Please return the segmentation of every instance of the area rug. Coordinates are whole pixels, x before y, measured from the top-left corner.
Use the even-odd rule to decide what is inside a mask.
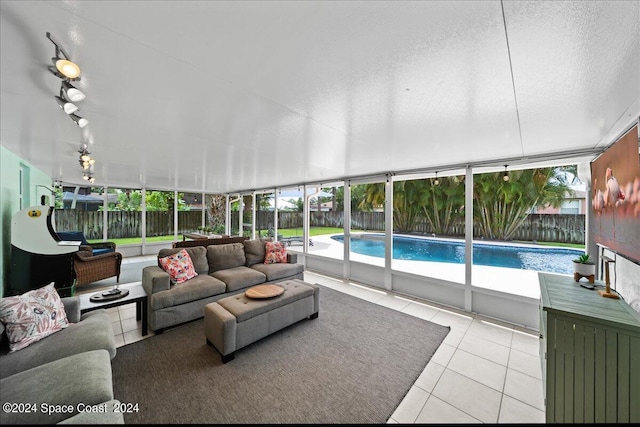
[[[274,423],[307,424],[385,423],[400,403],[448,333],[448,328],[321,286],[319,318],[311,320],[306,319],[237,351],[235,359],[223,365],[218,351],[206,344],[202,319],[168,330],[164,333],[117,349],[117,354],[112,362],[115,397],[124,403],[137,405],[138,411],[125,414],[125,423],[188,424]]]

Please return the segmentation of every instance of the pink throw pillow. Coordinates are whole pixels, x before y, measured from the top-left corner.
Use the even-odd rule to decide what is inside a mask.
[[[170,280],[175,284],[182,283],[196,276],[197,276],[194,266],[190,257],[186,250],[183,249],[175,254],[167,256],[163,258],[159,258],[159,262],[161,266],[170,276]]]
[[[41,288],[29,291],[21,295],[3,298],[0,302],[0,320],[5,326],[11,352],[18,351],[70,325],[64,307],[53,282]]]
[[[284,244],[277,242],[265,242],[265,253],[266,253],[264,262],[265,264],[282,263],[287,263],[287,253]]]

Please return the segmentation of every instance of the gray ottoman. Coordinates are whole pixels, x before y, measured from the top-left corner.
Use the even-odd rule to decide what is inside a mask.
[[[247,297],[242,293],[224,298],[205,306],[204,321],[205,333],[208,345],[213,345],[222,356],[223,364],[235,358],[235,351],[288,326],[306,318],[314,319],[318,317],[319,307],[319,287],[315,285],[296,279],[273,284],[284,288],[284,293],[276,297],[265,299],[252,299]]]

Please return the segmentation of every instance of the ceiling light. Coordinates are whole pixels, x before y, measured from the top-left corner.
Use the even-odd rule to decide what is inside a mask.
[[[51,58],[55,67],[49,67],[49,70],[58,77],[66,79],[76,80],[80,78],[80,69],[78,65],[72,61],[64,50],[57,41],[56,42],[48,31],[46,35],[55,46],[55,57]]]
[[[55,96],[55,98],[60,107],[63,109],[66,114],[71,114],[78,110],[78,107],[74,104],[58,96]]]
[[[504,165],[505,168],[503,176],[503,181],[508,182],[510,179],[509,175],[507,171],[507,166],[509,165]]]
[[[76,123],[80,128],[84,128],[88,123],[88,120],[79,116],[78,116],[75,114],[70,114],[69,117],[76,122]]]
[[[65,98],[73,102],[79,102],[85,100],[86,96],[83,92],[73,86],[67,81],[63,81],[62,84],[61,90],[64,94]]]
[[[69,79],[77,79],[80,75],[80,69],[78,65],[73,62],[69,60],[56,57],[55,56],[52,60],[53,64],[54,63],[56,68],[60,74]]]

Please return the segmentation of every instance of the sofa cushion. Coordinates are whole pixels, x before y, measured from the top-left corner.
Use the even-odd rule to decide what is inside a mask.
[[[158,310],[163,308],[176,306],[182,304],[210,297],[215,295],[224,293],[226,288],[226,284],[216,278],[208,275],[199,275],[179,285],[174,285],[169,289],[152,294],[150,298],[150,306],[152,310]]]
[[[205,247],[201,246],[194,247],[185,248],[167,249],[161,249],[158,254],[158,258],[163,258],[167,256],[175,254],[179,252],[183,249],[189,254],[195,270],[197,274],[209,274],[209,264],[207,258],[207,251]],[[157,265],[161,268],[160,264]]]
[[[211,274],[214,277],[222,281],[226,284],[226,292],[230,292],[266,282],[266,276],[262,273],[256,270],[243,266],[239,267],[231,268],[219,270]]]
[[[243,243],[230,243],[232,244],[214,245],[209,245],[207,248],[207,257],[209,264],[209,274],[213,273],[217,271],[246,265],[246,260]]]
[[[247,240],[243,242],[244,246],[245,253],[246,259],[246,266],[250,267],[255,264],[264,262],[266,252],[265,251],[265,242],[270,242],[273,240],[270,238],[263,238],[257,239]]]
[[[163,269],[169,274],[171,282],[178,285],[198,275],[195,270],[190,257],[186,250],[182,249],[178,253],[159,258],[158,261]]]
[[[52,282],[46,286],[26,292],[21,295],[0,299],[0,320],[5,326],[11,351],[16,351],[24,348],[64,328],[69,325],[63,304]]]
[[[276,264],[254,264],[251,268],[262,273],[266,275],[267,281],[271,282],[274,281],[290,277],[304,272],[304,266],[301,264],[278,263]]]
[[[98,405],[114,398],[113,393],[112,374],[109,353],[105,350],[96,350],[73,355],[48,363],[43,364],[0,380],[0,397],[2,402],[26,403],[36,405],[37,410],[32,412],[20,411],[12,412],[0,411],[0,424],[4,425],[17,424],[55,424],[78,413],[78,405],[81,403],[88,406]],[[71,413],[57,412],[49,414],[42,410],[43,403],[53,407],[63,407],[71,409]]]
[[[116,348],[111,319],[106,310],[99,309],[85,314],[80,322],[72,324],[65,328],[19,351],[0,355],[0,379],[39,365],[63,358],[78,353],[102,349],[107,351],[112,359],[116,354]]]

